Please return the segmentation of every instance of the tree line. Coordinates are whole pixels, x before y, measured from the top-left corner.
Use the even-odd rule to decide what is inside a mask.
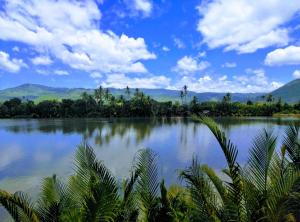
[[[200,164],[195,156],[190,166],[177,172],[184,185],[172,185],[167,187],[158,175],[157,155],[151,149],[143,149],[138,152],[133,162],[133,166],[129,177],[122,182],[117,179],[96,156],[92,148],[86,144],[80,145],[75,155],[75,172],[64,182],[54,175],[43,180],[37,201],[32,202],[28,195],[22,192],[12,194],[0,189],[0,203],[9,213],[15,221],[49,222],[70,221],[106,221],[129,222],[139,221],[144,222],[196,222],[200,221],[213,222],[241,221],[246,222],[260,221],[271,222],[291,222],[300,220],[300,154],[299,126],[292,125],[287,128],[281,144],[277,144],[279,139],[270,131],[262,130],[253,141],[253,145],[249,152],[247,164],[242,166],[237,160],[238,154],[237,148],[213,120],[206,117],[194,117],[194,121],[204,124],[208,127],[217,140],[227,162],[226,168],[222,170],[221,175],[208,166]],[[281,149],[277,152],[276,145],[280,145]]]
[[[70,99],[62,99],[61,101],[53,100],[45,100],[38,103],[28,100],[22,100],[19,98],[13,98],[0,104],[0,118],[58,118],[81,117],[159,117],[182,116],[189,116],[195,114],[205,114],[211,116],[271,116],[276,113],[300,113],[300,103],[294,104],[283,103],[281,100],[275,101],[272,95],[267,95],[264,102],[254,102],[249,100],[245,103],[236,102],[232,102],[230,93],[226,94],[222,100],[218,102],[214,101],[199,101],[197,97],[188,100],[188,91],[185,85],[178,96],[179,101],[159,102],[146,95],[138,89],[135,89],[134,92],[128,87],[124,90],[124,94],[119,96],[115,96],[110,93],[108,89],[100,87],[94,91],[94,96],[84,92],[79,99],[74,100]]]

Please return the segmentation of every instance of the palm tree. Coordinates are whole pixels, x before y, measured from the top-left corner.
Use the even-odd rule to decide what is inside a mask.
[[[111,94],[110,96],[109,90],[107,87],[105,90],[105,100],[108,102],[110,98]]]
[[[37,222],[39,221],[38,216],[36,212],[33,207],[33,205],[29,199],[27,195],[21,192],[17,192],[13,194],[11,194],[5,191],[1,190],[0,191],[0,205],[2,205],[8,212],[15,221],[28,221]]]
[[[87,106],[89,98],[89,97],[88,93],[84,91],[81,95],[82,100],[85,102],[85,111],[87,111]]]
[[[84,101],[88,100],[88,96],[89,96],[87,92],[85,90],[81,95],[82,100],[86,100]]]
[[[230,103],[232,99],[232,97],[230,93],[226,93],[226,94],[223,98],[223,103]]]
[[[187,102],[187,96],[188,90],[187,92],[188,88],[187,85],[185,85],[183,86],[183,90],[185,101],[185,105]]]
[[[180,92],[180,96],[182,104],[183,105],[184,92],[181,90]]]
[[[192,199],[194,211],[195,211],[199,221],[285,221],[287,217],[292,218],[296,221],[295,217],[299,212],[298,203],[300,196],[295,195],[296,190],[300,191],[299,170],[295,168],[295,161],[291,161],[285,157],[286,150],[289,154],[291,160],[296,159],[300,150],[298,146],[299,142],[295,143],[298,140],[299,132],[298,128],[292,127],[288,130],[281,154],[275,151],[277,139],[271,132],[264,131],[254,139],[252,150],[250,150],[249,159],[247,165],[243,169],[237,162],[238,151],[236,147],[225,135],[211,119],[204,117],[195,117],[194,120],[205,124],[215,136],[223,152],[227,162],[227,168],[223,171],[230,180],[222,181],[213,170],[207,166],[198,164],[198,160],[194,159],[192,165],[181,173],[181,177],[186,180]]]
[[[125,100],[125,99],[123,95],[120,95],[119,100],[122,106],[123,104],[124,106]]]
[[[274,100],[273,95],[272,94],[268,94],[266,98],[266,100],[268,103],[272,103]]]
[[[71,176],[67,184],[62,183],[55,175],[44,179],[39,197],[37,202],[34,206],[25,194],[21,193],[11,194],[0,190],[0,204],[5,207],[15,221],[31,221],[35,222],[42,221],[125,221],[135,221],[139,218],[146,221],[170,221],[170,210],[166,204],[168,203],[167,191],[163,183],[158,182],[157,162],[156,164],[157,155],[152,150],[146,149],[139,151],[130,178],[126,179],[121,193],[114,177],[101,161],[97,160],[94,152],[92,148],[86,144],[79,146],[75,156],[75,174]],[[161,196],[159,195],[160,190]]]
[[[129,86],[126,86],[125,93],[126,96],[127,94],[127,100],[131,99],[130,98],[130,92],[131,94]]]
[[[135,96],[138,97],[140,93],[140,91],[137,87],[135,90]]]
[[[94,96],[97,103],[101,105],[102,103],[103,94],[103,90],[102,86],[98,86],[100,87],[94,91]]]

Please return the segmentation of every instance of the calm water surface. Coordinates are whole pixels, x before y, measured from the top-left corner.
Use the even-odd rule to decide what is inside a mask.
[[[13,192],[21,190],[31,193],[36,193],[42,178],[56,174],[62,178],[72,174],[74,153],[78,145],[84,141],[88,142],[95,150],[99,159],[103,160],[106,165],[120,181],[129,175],[132,162],[137,151],[143,148],[151,148],[159,154],[159,170],[160,176],[165,178],[168,184],[179,182],[177,170],[188,166],[194,155],[198,156],[200,162],[208,164],[218,171],[225,167],[225,161],[223,155],[214,138],[206,127],[188,120],[174,118],[170,119],[119,119],[115,120],[95,119],[35,120],[0,120],[0,188]],[[271,129],[281,138],[285,128],[291,122],[300,122],[295,119],[270,119],[264,118],[230,119],[217,119],[217,121],[239,148],[239,159],[242,164],[246,163],[248,151],[251,146],[252,139],[264,128]]]

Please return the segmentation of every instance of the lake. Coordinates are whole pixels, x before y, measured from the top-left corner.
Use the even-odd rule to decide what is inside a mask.
[[[188,167],[194,155],[198,157],[199,161],[212,167],[219,173],[225,166],[225,160],[221,151],[210,131],[205,126],[187,119],[177,118],[169,119],[73,119],[37,120],[0,120],[0,188],[12,192],[20,190],[33,194],[38,190],[42,178],[56,174],[60,177],[65,178],[73,172],[73,157],[77,146],[82,142],[86,142],[94,148],[97,155],[120,181],[129,175],[133,159],[140,148],[152,148],[159,156],[159,175],[167,180],[167,184],[178,183],[178,170]],[[294,119],[259,118],[221,118],[216,120],[226,133],[239,148],[239,154],[238,158],[241,164],[246,164],[248,152],[254,137],[264,128],[271,130],[281,139],[286,126],[292,122],[300,122],[300,120]]]

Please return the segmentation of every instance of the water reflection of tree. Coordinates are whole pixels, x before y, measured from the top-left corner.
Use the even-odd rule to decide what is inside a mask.
[[[143,118],[144,119],[56,119],[34,120],[17,120],[3,128],[7,130],[16,133],[28,133],[41,132],[49,134],[61,132],[64,134],[78,134],[82,135],[83,141],[87,141],[93,139],[95,144],[101,146],[110,143],[113,138],[119,137],[128,144],[133,140],[135,140],[136,145],[150,136],[154,128],[176,124],[180,123],[180,138],[181,144],[185,147],[188,142],[188,132],[191,122],[189,118],[151,118],[147,119]],[[299,120],[292,119],[270,118],[216,118],[216,120],[226,132],[230,132],[234,127],[238,127],[241,125],[265,124],[286,125],[292,122],[299,122]],[[194,124],[192,130],[194,135],[196,133],[198,124]]]
[[[96,129],[95,142],[96,145],[102,145],[110,143],[113,138],[119,137],[123,140],[126,135],[127,137],[127,146],[131,139],[135,139],[136,145],[145,139],[150,136],[154,128],[160,127],[163,125],[167,125],[174,124],[179,120],[173,119],[140,119],[138,120],[118,120],[108,123],[103,124]]]
[[[300,119],[290,118],[282,118],[262,117],[241,117],[243,118],[235,117],[237,118],[231,117],[226,118],[222,117],[221,117],[219,118],[215,118],[215,120],[224,130],[228,131],[234,128],[234,127],[238,127],[241,125],[246,125],[248,126],[258,124],[265,124],[280,125],[278,126],[284,125],[288,125],[292,123],[299,124],[300,124]]]
[[[119,137],[123,140],[126,135],[128,144],[131,139],[135,139],[135,143],[139,143],[151,135],[151,133],[155,127],[158,127],[175,124],[179,121],[182,121],[185,125],[189,122],[180,118],[151,118],[147,119],[143,119],[73,119],[31,120],[18,122],[17,120],[15,125],[5,127],[6,130],[16,133],[29,133],[42,132],[48,134],[53,133],[53,134],[61,132],[66,135],[69,134],[78,134],[82,135],[83,141],[87,141],[93,138],[96,145],[104,145],[110,143],[113,138]]]

